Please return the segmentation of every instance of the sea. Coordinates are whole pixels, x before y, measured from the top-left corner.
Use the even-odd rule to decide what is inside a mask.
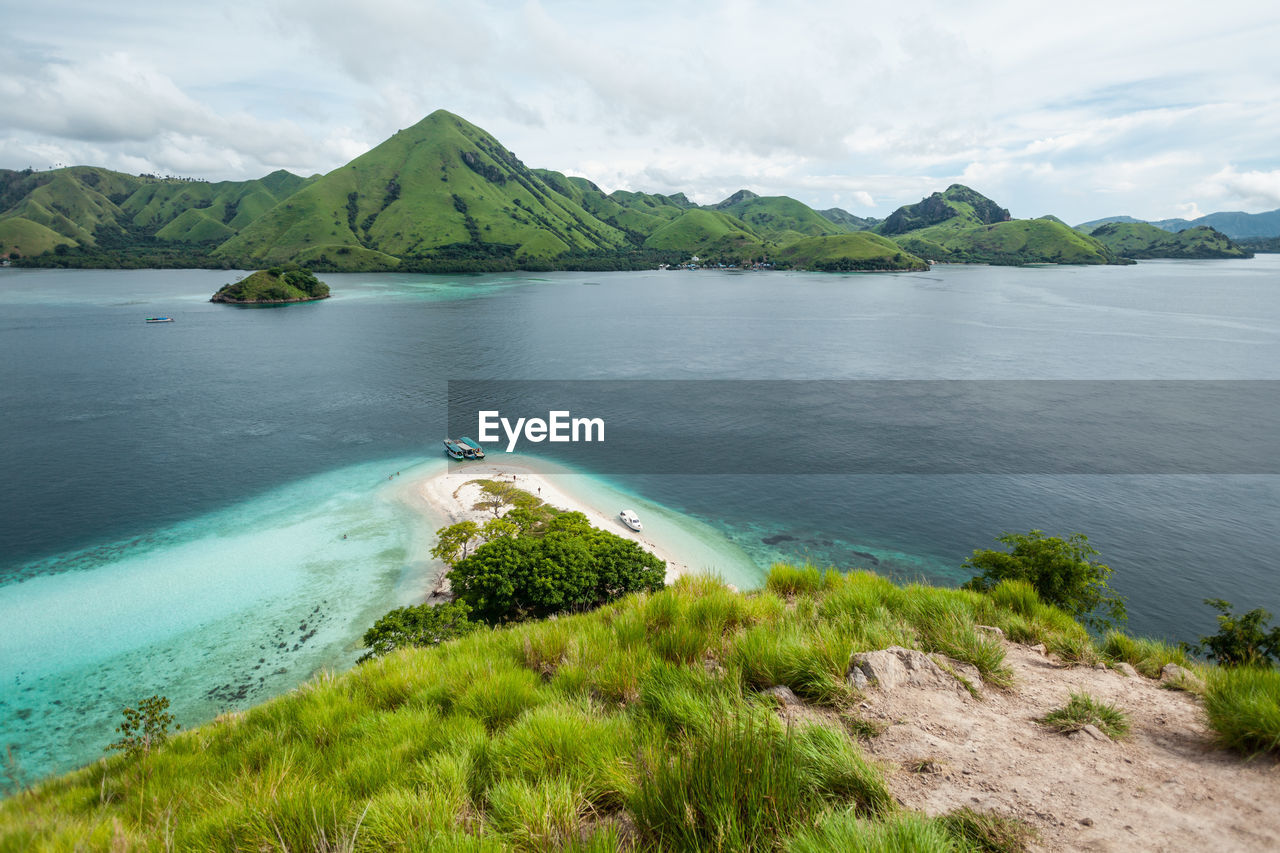
[[[688,406],[651,405],[647,427],[601,455],[574,456],[574,446],[524,443],[518,453],[552,458],[642,514],[726,542],[739,558],[707,568],[743,589],[758,586],[775,560],[874,570],[901,580],[953,585],[967,580],[966,557],[1005,532],[1085,533],[1128,603],[1131,632],[1187,642],[1216,630],[1209,597],[1280,613],[1280,482],[1274,458],[1217,463],[1218,427],[1200,422],[1204,465],[1194,447],[1162,465],[1083,469],[1054,464],[1054,441],[1039,441],[1036,462],[1014,467],[851,466],[838,431],[817,441],[794,431],[788,383],[822,382],[819,387],[961,388],[1048,381],[1141,393],[1148,383],[1240,383],[1269,396],[1280,376],[1280,255],[1250,260],[1149,262],[1115,267],[938,266],[917,274],[825,274],[721,270],[463,275],[329,274],[332,299],[274,309],[209,304],[209,295],[240,274],[226,271],[79,271],[0,269],[0,740],[9,768],[31,780],[93,761],[113,739],[121,708],[153,694],[167,696],[186,727],[289,691],[322,670],[354,666],[362,632],[388,609],[421,600],[430,572],[431,524],[405,498],[404,485],[444,464],[440,440],[458,419],[457,389],[469,383],[571,381],[608,389],[715,388],[694,424]],[[702,447],[733,464],[663,465],[666,448]],[[1117,432],[1140,439],[1153,429],[1140,407],[1116,406]],[[805,463],[780,467],[771,434],[789,424],[778,440]],[[830,394],[836,424],[844,414],[840,394]],[[718,405],[734,414],[719,432]]]

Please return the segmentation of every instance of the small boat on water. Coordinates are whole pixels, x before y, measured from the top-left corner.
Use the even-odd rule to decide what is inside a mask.
[[[170,323],[174,322],[173,318],[165,316],[159,317],[150,317],[145,320],[146,323]]]
[[[480,444],[467,436],[464,436],[457,440],[457,443],[465,449],[471,449],[473,458],[481,459],[485,458],[485,452]]]
[[[454,440],[447,438],[443,440],[446,451],[451,458],[456,459],[461,459],[465,458],[466,454],[463,448]]]
[[[641,531],[643,527],[637,515],[633,510],[627,509],[622,509],[618,515],[620,520],[629,528],[637,532]]]

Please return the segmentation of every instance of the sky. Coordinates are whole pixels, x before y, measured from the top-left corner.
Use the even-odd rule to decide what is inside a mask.
[[[1271,1],[1031,3],[1026,0],[715,2],[610,3],[561,0],[439,2],[435,0],[257,0],[250,2],[0,0],[0,169],[83,165],[220,180],[252,179],[282,168],[304,175],[330,171],[439,108],[448,109],[490,132],[528,165],[588,177],[603,188],[686,194],[697,203],[715,203],[741,188],[877,217],[957,182],[973,187],[1024,218],[1054,213],[1071,224],[1120,213],[1153,220],[1228,210],[1280,209],[1280,6]]]

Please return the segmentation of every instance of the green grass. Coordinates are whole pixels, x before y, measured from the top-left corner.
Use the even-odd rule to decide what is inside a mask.
[[[1087,694],[1072,692],[1068,704],[1040,718],[1039,722],[1056,731],[1067,733],[1081,730],[1087,725],[1093,725],[1114,741],[1126,737],[1130,727],[1127,715],[1114,705],[1096,700]]]
[[[684,212],[649,235],[644,244],[645,248],[674,250],[712,260],[743,260],[763,257],[765,253],[763,238],[746,224],[730,215],[722,212],[702,209],[692,209]]]
[[[1138,259],[1159,258],[1246,258],[1252,256],[1252,252],[1237,245],[1225,235],[1207,226],[1202,226],[1172,233],[1147,223],[1108,223],[1095,228],[1090,235],[1117,254],[1125,257]]]
[[[877,727],[857,717],[855,696],[844,680],[851,653],[898,645],[944,653],[979,666],[985,679],[999,684],[1004,661],[978,625],[1015,626],[1036,641],[1074,642],[1088,634],[1023,586],[1003,585],[990,594],[916,586],[900,587],[865,570],[842,575],[804,567],[777,567],[764,590],[739,595],[714,578],[684,577],[661,592],[629,596],[593,612],[481,631],[432,648],[401,650],[340,675],[323,675],[268,703],[181,732],[147,757],[112,756],[0,802],[0,850],[179,849],[225,851],[269,849],[440,850],[607,850],[625,842],[640,850],[1021,849],[1004,841],[1003,819],[966,813],[931,819],[902,812],[888,794],[883,771],[864,756],[857,739],[876,737]],[[1276,682],[1269,674],[1247,689],[1235,674],[1213,687],[1220,718],[1238,720],[1238,741],[1255,751],[1275,742]],[[760,690],[782,684],[825,713],[826,724],[787,725]],[[1257,733],[1270,708],[1272,741]]]
[[[741,191],[715,206],[715,209],[731,215],[742,221],[767,240],[785,242],[799,238],[838,234],[847,230],[837,225],[798,200],[784,196],[762,197],[746,191]]]
[[[1144,638],[1135,638],[1118,631],[1112,631],[1107,634],[1100,647],[1101,654],[1112,663],[1126,662],[1133,666],[1140,674],[1153,679],[1158,679],[1164,666],[1171,663],[1187,668],[1191,665],[1184,650],[1179,647],[1159,640]]]
[[[1225,746],[1248,755],[1265,752],[1280,753],[1280,670],[1248,667],[1216,668],[1210,671],[1204,699],[1209,723]]]

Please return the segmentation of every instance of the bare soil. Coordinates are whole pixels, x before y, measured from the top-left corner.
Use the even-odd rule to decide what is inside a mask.
[[[980,700],[960,691],[907,685],[887,692],[870,687],[859,711],[866,718],[887,725],[883,733],[865,742],[868,752],[891,769],[890,787],[902,805],[934,816],[966,806],[1022,819],[1040,833],[1036,849],[1102,851],[1247,851],[1280,850],[1280,760],[1266,756],[1248,760],[1216,746],[1197,695],[1163,688],[1156,681],[1089,667],[1067,667],[1029,647],[1006,642],[1006,661],[1016,676],[1011,690],[986,687]],[[1071,691],[1087,693],[1124,710],[1132,723],[1129,735],[1118,743],[1081,732],[1064,736],[1035,721],[1067,703]]]

